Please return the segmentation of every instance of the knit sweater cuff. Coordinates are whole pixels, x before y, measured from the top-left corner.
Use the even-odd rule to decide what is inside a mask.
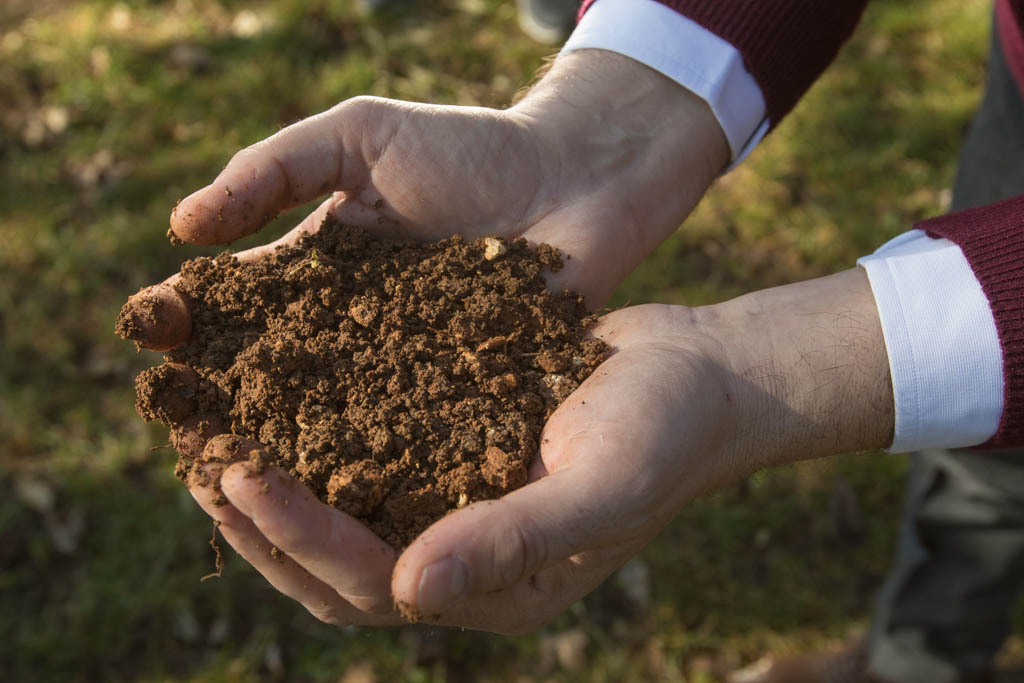
[[[1021,92],[1024,92],[1024,0],[997,0],[995,8],[996,22],[996,28],[1007,63]]]
[[[823,2],[803,0],[658,0],[693,20],[736,47],[765,96],[767,114],[773,126],[777,125],[836,56],[840,47],[854,30],[867,0],[830,0]],[[585,0],[580,11],[580,17],[595,0]]]
[[[997,433],[981,448],[998,448],[1024,445],[1024,194],[989,206],[964,211],[928,220],[916,226],[934,237],[944,237],[959,245],[972,268],[991,306],[998,333],[1003,356],[1004,398],[1003,413]]]

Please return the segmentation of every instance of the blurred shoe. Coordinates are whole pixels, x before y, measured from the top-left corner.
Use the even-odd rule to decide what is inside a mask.
[[[731,674],[727,679],[729,683],[886,683],[867,674],[867,655],[863,642],[858,642],[839,651],[810,654],[776,660],[766,658]]]
[[[518,16],[518,22],[522,30],[529,36],[540,43],[549,44],[558,44],[564,42],[574,27],[576,14],[581,4],[581,0],[517,0]]]
[[[838,651],[809,654],[775,660],[770,658],[765,658],[749,666],[730,674],[727,678],[728,683],[894,683],[868,672],[868,660],[866,647],[864,641],[858,641]],[[992,679],[987,676],[973,681],[971,683],[991,683]]]
[[[359,13],[369,17],[393,10],[402,6],[408,4],[408,0],[356,0],[356,6]]]

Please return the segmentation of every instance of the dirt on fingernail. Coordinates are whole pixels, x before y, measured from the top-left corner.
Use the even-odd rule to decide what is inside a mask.
[[[403,549],[429,525],[459,507],[500,496],[527,483],[527,466],[537,451],[539,434],[547,419],[608,354],[606,344],[586,334],[596,318],[586,310],[582,297],[571,292],[553,293],[545,288],[544,273],[562,267],[559,253],[547,244],[533,250],[525,240],[467,239],[457,236],[435,243],[382,240],[328,218],[321,230],[254,263],[241,263],[228,252],[185,262],[178,291],[190,298],[193,332],[189,341],[166,354],[165,359],[194,369],[199,381],[187,389],[160,367],[142,372],[135,385],[141,414],[176,427],[183,392],[198,414],[230,426],[230,433],[260,442],[267,448],[249,453],[250,470],[278,465],[306,484],[319,499],[359,519],[393,547]],[[182,478],[202,463],[202,458],[182,454],[177,470]]]

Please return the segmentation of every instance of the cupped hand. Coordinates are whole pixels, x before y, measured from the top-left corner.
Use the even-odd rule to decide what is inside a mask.
[[[235,255],[251,261],[319,226],[327,214],[383,235],[433,239],[453,234],[521,237],[555,246],[568,257],[564,268],[547,281],[552,289],[572,288],[584,294],[590,307],[597,309],[629,271],[682,222],[728,159],[728,146],[708,107],[685,89],[631,59],[594,49],[564,56],[522,102],[507,110],[426,105],[373,98],[351,99],[239,152],[211,184],[181,201],[170,217],[173,237],[195,244],[226,243],[257,231],[280,212],[324,196],[323,203],[282,239]],[[694,349],[672,358],[697,331],[684,324],[668,335],[658,316],[686,317],[679,309],[643,310],[608,315],[597,330],[618,350],[551,418],[531,484],[499,501],[470,506],[440,521],[396,559],[395,552],[355,520],[316,501],[302,486],[277,469],[250,477],[242,463],[226,467],[221,483],[227,506],[213,490],[193,481],[196,500],[217,519],[227,540],[277,587],[329,622],[378,624],[398,622],[394,601],[432,621],[504,632],[522,631],[547,619],[593,587],[651,538],[670,516],[679,484],[669,474],[682,472],[677,428],[692,428],[692,445],[710,446],[713,400],[692,400],[694,388],[715,382],[713,364]],[[188,303],[175,289],[175,277],[137,294],[123,330],[142,347],[166,351],[187,340],[192,332]],[[190,456],[225,448],[224,426],[195,414],[171,435],[176,448]],[[445,589],[464,587],[466,595],[452,607]]]
[[[316,500],[309,490],[280,470],[254,468],[245,458],[252,441],[222,460],[242,460],[223,469],[219,491],[194,479],[190,488],[198,502],[217,521],[226,540],[279,590],[300,602],[316,617],[333,624],[388,625],[411,615],[428,622],[505,633],[525,633],[553,618],[632,557],[666,525],[684,502],[703,491],[748,472],[724,447],[730,434],[729,379],[717,341],[706,335],[688,308],[645,305],[617,311],[602,318],[593,332],[613,347],[612,355],[562,404],[546,425],[528,485],[497,500],[478,502],[450,514],[425,531],[399,556],[357,520]],[[206,456],[216,456],[234,437],[219,437],[208,443]]]
[[[230,464],[246,452],[228,453],[221,481],[222,501],[210,486],[193,480],[193,495],[218,520],[227,540],[277,587],[330,624],[398,624],[401,611],[430,622],[507,633],[523,633],[542,625],[589,591],[648,543],[688,500],[769,465],[885,446],[892,441],[894,412],[887,356],[872,292],[864,272],[856,268],[824,278],[762,291],[704,309],[652,305],[621,309],[601,318],[593,332],[611,346],[612,355],[561,405],[546,424],[528,484],[498,500],[479,502],[454,512],[427,529],[399,556],[354,519],[315,500],[308,490],[279,470],[255,471],[245,462]],[[224,441],[213,439],[206,455],[216,455]]]
[[[237,153],[214,181],[181,201],[171,215],[171,231],[178,239],[197,244],[223,244],[255,232],[280,212],[324,196],[325,200],[282,241],[317,229],[326,214],[383,234],[435,240],[458,232],[468,236],[496,235],[552,244],[571,258],[564,269],[550,279],[553,289],[571,288],[585,295],[592,309],[597,310],[627,273],[682,222],[728,159],[725,137],[706,104],[684,88],[638,62],[616,54],[585,49],[558,59],[550,73],[519,103],[508,110],[431,105],[365,97],[348,100]],[[267,252],[265,248],[251,251],[252,258]]]

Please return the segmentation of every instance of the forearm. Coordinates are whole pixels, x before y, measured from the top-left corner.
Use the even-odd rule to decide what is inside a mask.
[[[622,244],[621,261],[631,269],[682,223],[729,160],[729,149],[722,130],[706,103],[685,88],[636,60],[603,50],[581,50],[558,57],[548,74],[511,110],[534,121],[542,148],[558,150],[562,172],[560,194],[566,203],[592,198],[597,191],[619,198],[617,216],[604,214],[592,222],[607,233],[593,236]]]
[[[853,451],[887,447],[891,442],[894,422],[893,399],[886,348],[873,295],[864,271],[856,268],[827,277],[756,292],[718,305],[696,309],[695,314],[702,327],[721,344],[734,428],[727,447],[750,471],[781,463]]]
[[[756,469],[781,462],[888,446],[893,436],[893,402],[885,344],[872,291],[862,269],[852,269],[832,276],[757,292],[714,306],[695,309],[695,317],[720,344],[734,406],[735,441],[728,446]],[[568,163],[581,150],[601,164],[578,169],[586,183],[600,183],[614,177],[619,191],[629,195],[634,214],[628,241],[621,234],[607,236],[623,243],[623,261],[637,261],[677,228],[727,162],[730,153],[721,130],[707,105],[685,88],[630,58],[599,50],[581,50],[563,56],[516,109],[545,121],[548,131],[554,131]]]

